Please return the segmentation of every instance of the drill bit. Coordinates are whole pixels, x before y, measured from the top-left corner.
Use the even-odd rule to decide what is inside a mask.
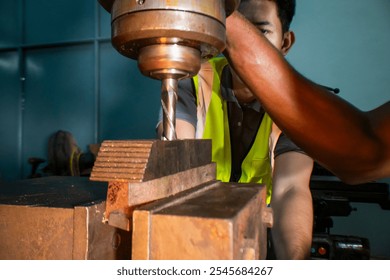
[[[163,117],[163,129],[162,140],[177,140],[176,130],[175,125],[176,127],[176,104],[177,100],[178,80],[171,78],[163,79],[162,78],[161,97],[161,101]]]

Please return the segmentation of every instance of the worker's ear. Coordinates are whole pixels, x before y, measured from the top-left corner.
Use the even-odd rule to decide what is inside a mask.
[[[281,51],[283,55],[286,55],[294,43],[295,41],[295,35],[293,31],[288,31],[284,33],[283,38],[283,42]]]

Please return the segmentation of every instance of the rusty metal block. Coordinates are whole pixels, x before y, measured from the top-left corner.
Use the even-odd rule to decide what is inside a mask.
[[[24,180],[0,185],[0,259],[18,259],[22,260],[35,259],[51,259],[58,260],[81,259],[131,259],[131,233],[110,226],[102,223],[107,187],[105,183],[90,182],[88,178],[76,177],[47,177],[38,179]]]
[[[185,140],[166,141],[158,140],[112,140],[104,141],[101,146],[90,177],[91,181],[104,181],[109,182],[114,181],[127,182],[131,183],[136,182],[143,182],[163,177],[211,163],[211,140],[203,140],[187,139]]]
[[[266,190],[265,186],[254,184],[222,183],[218,181],[212,181],[169,198],[163,199],[138,208],[133,213],[133,232],[132,259],[264,259],[266,255],[266,233],[268,212],[265,205]]]
[[[108,187],[105,216],[105,221],[111,225],[129,231],[131,230],[131,223],[132,213],[135,207],[150,202],[167,197],[215,179],[215,163],[211,163],[211,140],[186,140],[165,141],[157,140],[128,140],[106,141],[101,145],[96,161],[91,174],[90,181],[108,181]]]

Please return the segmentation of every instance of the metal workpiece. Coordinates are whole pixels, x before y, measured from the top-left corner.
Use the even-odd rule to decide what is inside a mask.
[[[211,140],[189,140],[162,141],[158,140],[128,140],[106,141],[102,143],[90,177],[91,181],[103,181],[108,182],[108,186],[104,221],[110,225],[125,230],[130,231],[132,227],[132,213],[136,207],[156,200],[165,198],[216,179],[216,166],[211,160]]]
[[[101,145],[94,165],[91,173],[90,180],[95,181],[112,182],[110,181],[136,183],[149,181],[166,176],[197,167],[203,166],[211,163],[211,140],[189,139],[184,140],[167,141],[155,140],[106,140]]]
[[[162,0],[99,0],[100,4],[111,13],[111,22],[112,44],[118,52],[125,56],[138,61],[138,67],[143,75],[163,81],[162,91],[166,90],[167,78],[170,84],[173,79],[178,80],[194,76],[199,72],[201,63],[221,53],[225,47],[226,41],[226,31],[225,27],[226,17],[239,6],[240,0],[225,0],[204,1],[182,0],[178,1]],[[166,141],[176,139],[174,110],[176,110],[174,99],[170,99],[169,103],[162,101],[164,117],[163,122],[164,132]],[[173,87],[171,92],[174,96],[177,90]],[[164,105],[167,106],[164,112]],[[165,95],[163,91],[162,97]]]
[[[160,178],[144,182],[136,183],[112,181],[108,183],[108,187],[105,213],[103,222],[120,229],[131,231],[133,222],[132,218],[134,210],[140,206],[157,200],[162,199],[193,188],[215,179],[215,164],[212,163],[205,166],[197,167]]]

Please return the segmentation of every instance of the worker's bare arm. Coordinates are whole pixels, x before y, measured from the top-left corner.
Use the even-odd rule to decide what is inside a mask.
[[[309,258],[312,241],[313,221],[313,216],[312,199],[309,185],[313,164],[313,160],[306,155],[298,152],[287,152],[276,157],[273,181],[273,187],[271,205],[273,212],[273,217],[272,238],[274,242],[275,252],[277,259],[305,259]]]

